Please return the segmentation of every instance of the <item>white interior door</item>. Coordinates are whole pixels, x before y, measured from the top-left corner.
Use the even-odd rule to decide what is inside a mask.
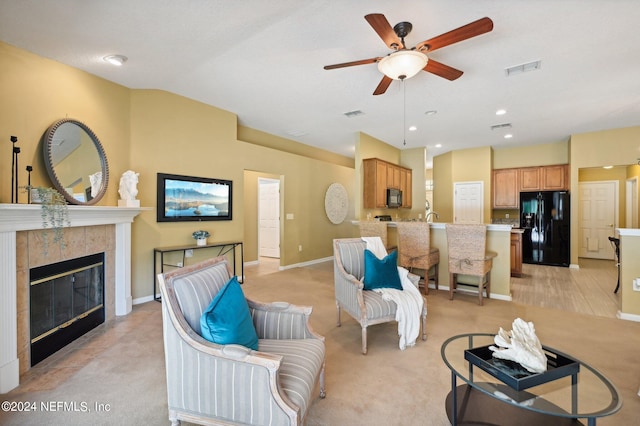
[[[280,184],[279,180],[259,178],[258,191],[259,195],[258,208],[258,238],[259,256],[280,258]]]
[[[608,237],[614,235],[616,224],[618,197],[618,181],[602,181],[598,182],[579,182],[579,256],[588,258],[605,259],[614,259],[615,254]]]
[[[477,182],[458,182],[454,183],[454,223],[483,223],[483,181]]]

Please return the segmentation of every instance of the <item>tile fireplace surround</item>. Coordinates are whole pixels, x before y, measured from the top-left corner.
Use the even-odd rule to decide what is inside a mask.
[[[0,393],[6,393],[19,385],[20,363],[24,361],[24,357],[19,357],[18,338],[18,305],[25,301],[18,299],[19,271],[28,262],[32,267],[34,262],[45,265],[42,255],[42,246],[31,247],[33,242],[40,239],[37,233],[25,232],[42,230],[41,206],[36,204],[0,204]],[[145,208],[85,206],[68,206],[71,229],[65,228],[65,238],[75,237],[88,238],[93,233],[104,234],[103,245],[112,245],[113,263],[111,283],[105,281],[106,310],[118,315],[127,315],[132,309],[131,284],[131,224],[135,217]],[[50,264],[62,260],[59,247],[51,243],[50,248]],[[24,243],[30,247],[29,256],[30,260],[18,258],[17,253]],[[102,247],[108,256],[108,247]],[[78,242],[74,239],[72,244],[76,246]],[[89,241],[82,240],[85,246]],[[109,307],[109,298],[113,307]],[[27,329],[20,334],[28,333]]]

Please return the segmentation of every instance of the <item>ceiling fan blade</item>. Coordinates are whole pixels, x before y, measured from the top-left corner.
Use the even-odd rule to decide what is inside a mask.
[[[419,51],[423,51],[426,47],[426,52],[432,52],[443,47],[486,33],[491,31],[493,28],[493,22],[489,17],[485,17],[478,20],[428,40],[419,43],[415,48]]]
[[[373,95],[377,95],[384,94],[389,86],[393,80],[389,77],[385,75],[384,75],[382,79],[377,87],[373,93]]]
[[[361,65],[370,64],[378,62],[381,58],[377,57],[379,58],[373,58],[361,60],[354,61],[350,62],[324,66],[324,70],[329,70],[339,68],[354,66]]]
[[[369,14],[365,16],[365,18],[379,36],[390,49],[396,50],[400,49],[404,47],[401,40],[398,37],[386,18],[383,14]]]
[[[455,80],[461,76],[462,76],[463,72],[454,68],[436,61],[429,59],[427,65],[423,69],[424,71],[429,72],[436,75],[451,81]]]

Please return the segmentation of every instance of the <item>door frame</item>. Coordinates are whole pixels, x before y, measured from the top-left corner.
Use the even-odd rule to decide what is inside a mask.
[[[477,223],[484,223],[484,181],[466,181],[462,182],[453,182],[453,219],[454,223],[459,223],[457,217],[459,216],[456,214],[457,210],[457,192],[458,186],[463,185],[468,185],[473,184],[479,186],[480,196],[479,195],[480,204],[479,208],[480,214],[480,221]]]
[[[582,181],[578,182],[578,193],[581,194],[583,185],[596,184],[613,184],[614,191],[613,216],[613,225],[611,228],[611,236],[615,235],[615,230],[618,226],[619,218],[619,206],[620,200],[619,196],[620,184],[619,180],[604,180],[600,181]],[[578,234],[578,245],[577,249],[579,257],[588,257],[583,255],[580,244],[582,244],[583,238],[583,234],[581,224],[583,213],[581,200],[579,200],[578,217],[578,222],[577,226]],[[615,255],[612,250],[610,260],[613,260]],[[597,259],[603,259],[599,257],[594,257]]]
[[[281,192],[282,184],[281,179],[262,177],[258,177],[257,206],[257,254],[258,260],[262,256],[261,249],[261,200],[261,192],[263,184],[278,184],[278,201],[277,199],[279,213],[278,222],[277,242],[278,246],[278,254],[277,258],[281,259],[282,224],[282,190]]]

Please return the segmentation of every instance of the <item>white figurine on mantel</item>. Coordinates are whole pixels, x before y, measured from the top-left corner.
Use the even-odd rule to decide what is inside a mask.
[[[119,193],[121,198],[118,202],[118,206],[123,207],[140,207],[140,201],[135,199],[138,193],[137,186],[139,173],[129,170],[124,172],[120,180]]]
[[[513,322],[510,335],[501,328],[499,329],[499,333],[495,336],[494,341],[497,346],[490,346],[489,348],[493,353],[493,357],[509,360],[513,361],[521,365],[527,370],[533,373],[541,373],[546,371],[547,367],[547,359],[540,342],[535,332],[535,328],[532,322],[527,322],[517,317]]]

